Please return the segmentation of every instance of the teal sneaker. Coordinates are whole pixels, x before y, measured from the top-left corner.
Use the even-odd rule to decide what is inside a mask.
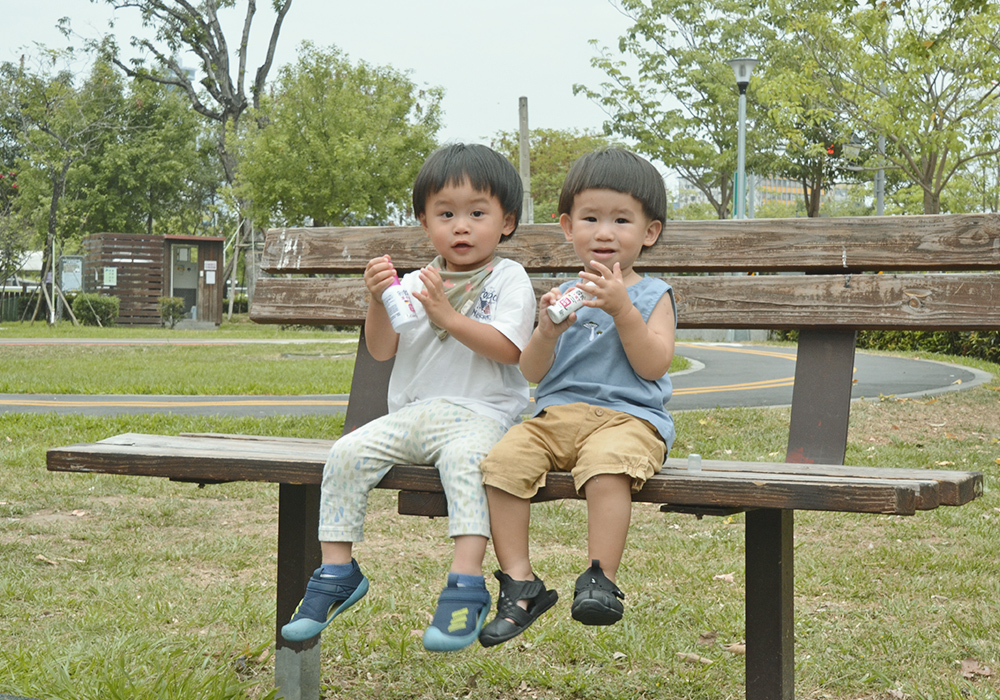
[[[439,596],[437,607],[430,627],[425,630],[423,637],[423,645],[428,651],[441,652],[457,651],[470,645],[477,640],[493,601],[485,586],[467,587],[458,587],[458,574],[449,573],[447,585]]]
[[[362,573],[356,561],[352,559],[352,572],[346,577],[321,576],[322,569],[315,570],[307,585],[306,592],[291,619],[281,630],[282,638],[292,642],[304,641],[318,635],[339,615],[356,603],[367,593],[369,586],[368,580]]]

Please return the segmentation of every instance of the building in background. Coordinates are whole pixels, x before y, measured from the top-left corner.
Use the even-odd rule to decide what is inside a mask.
[[[224,251],[225,238],[193,236],[153,236],[142,234],[97,233],[84,238],[83,287],[85,292],[119,297],[120,303],[118,325],[129,326],[160,325],[159,297],[178,297],[184,301],[185,319],[200,326],[218,325],[222,322]]]

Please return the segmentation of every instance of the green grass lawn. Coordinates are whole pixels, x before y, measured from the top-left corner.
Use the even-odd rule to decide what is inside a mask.
[[[312,437],[336,437],[343,426],[341,417],[249,418],[155,416],[87,417],[5,414],[0,417],[0,692],[49,699],[165,698],[178,699],[267,698],[272,688],[276,544],[277,486],[240,482],[203,488],[158,479],[50,473],[44,469],[46,448],[127,432],[208,431]],[[574,579],[585,566],[586,517],[582,502],[559,502],[534,506],[532,532],[535,570],[563,596],[553,609],[518,639],[490,650],[474,647],[445,657],[425,652],[420,644],[452,553],[444,521],[396,515],[393,494],[376,490],[371,497],[365,542],[355,551],[373,585],[365,600],[323,633],[323,672],[325,698],[614,699],[732,699],[744,697],[744,657],[728,649],[743,641],[743,516],[704,518],[664,513],[647,504],[637,505],[619,582],[626,595],[626,619],[611,628],[584,628],[568,616]],[[986,495],[963,508],[943,508],[909,517],[800,512],[796,514],[796,686],[798,698],[980,700],[1000,698],[1000,496],[1000,379],[986,385],[926,400],[856,402],[852,414],[847,461],[852,464],[980,470],[986,475]],[[785,453],[788,409],[725,409],[678,413],[676,453],[699,452],[707,459],[775,460]],[[93,377],[115,373],[123,360],[88,356]],[[271,358],[280,367],[323,364]],[[1000,366],[974,363],[998,377]]]
[[[43,321],[29,322],[0,322],[0,340],[6,337],[13,338],[94,338],[110,339],[161,338],[191,339],[196,338],[212,339],[243,338],[289,338],[310,339],[336,337],[356,337],[356,332],[340,333],[319,327],[270,325],[253,323],[244,315],[234,315],[231,320],[224,320],[216,330],[192,330],[170,329],[153,326],[149,327],[120,327],[74,326],[70,321],[61,321],[52,327]]]
[[[99,339],[103,341],[161,338],[189,341],[242,341],[235,345],[141,344],[0,345],[3,370],[0,374],[0,393],[180,395],[312,395],[349,393],[357,344],[357,331],[332,332],[306,328],[282,329],[242,322],[221,325],[219,331],[172,331],[161,329],[104,329],[58,324],[54,329],[37,322],[0,325],[0,342],[5,338],[28,338],[40,340],[51,338]],[[670,368],[674,373],[690,365],[685,358],[678,356]],[[290,344],[273,344],[274,340],[288,340]]]

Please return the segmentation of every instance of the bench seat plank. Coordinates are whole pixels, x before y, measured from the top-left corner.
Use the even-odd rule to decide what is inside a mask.
[[[668,460],[666,468],[633,497],[635,501],[688,506],[765,508],[880,513],[908,515],[944,504],[942,484],[948,484],[951,504],[959,505],[982,491],[982,477],[979,473],[935,470],[903,470],[833,465],[706,461],[700,474],[687,471],[682,460]],[[203,483],[235,481],[256,481],[291,484],[318,484],[332,440],[249,439],[210,435],[165,436],[127,433],[92,443],[50,449],[47,457],[49,470],[161,477]],[[386,475],[379,487],[422,493],[442,493],[436,469],[425,466],[397,465]],[[535,500],[539,501],[577,497],[570,475],[553,473]]]
[[[983,495],[983,474],[975,472],[935,469],[866,467],[835,464],[814,464],[762,462],[731,460],[703,460],[703,470],[712,471],[760,472],[778,474],[801,474],[815,476],[866,478],[890,478],[901,480],[934,481],[938,483],[941,497],[940,505],[961,506]],[[279,437],[215,433],[182,433],[181,437],[267,442],[285,445],[301,445],[317,447],[327,451],[336,441],[311,438]],[[667,458],[663,468],[686,471],[686,458]]]

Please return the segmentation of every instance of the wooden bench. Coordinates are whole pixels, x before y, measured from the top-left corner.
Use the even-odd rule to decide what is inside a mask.
[[[951,215],[862,218],[668,222],[658,244],[638,259],[637,270],[666,278],[676,290],[680,328],[798,329],[799,339],[786,463],[756,463],[704,460],[702,472],[688,472],[684,459],[670,458],[662,471],[634,499],[697,515],[746,512],[746,697],[752,700],[793,698],[793,514],[796,509],[905,515],[970,502],[982,493],[981,473],[926,469],[927,463],[904,469],[843,466],[848,431],[856,332],[860,329],[956,330],[1000,329],[1000,215]],[[155,476],[190,482],[262,481],[280,483],[276,629],[276,681],[286,698],[317,698],[319,693],[319,640],[296,644],[283,641],[277,630],[289,618],[320,555],[316,537],[320,478],[330,441],[227,435],[161,436],[129,434],[48,451],[49,470]],[[434,257],[428,241],[420,228],[279,229],[268,231],[261,269],[275,276],[259,279],[250,317],[260,323],[359,324],[364,319],[368,295],[358,275],[371,257],[389,253],[399,269],[415,269]],[[556,225],[522,225],[500,254],[520,261],[536,279],[538,293],[576,274],[580,264]],[[375,362],[367,353],[361,333],[345,427],[346,432],[385,412],[385,396],[391,362]],[[399,513],[427,516],[445,516],[444,499],[436,472],[430,466],[398,465],[391,470],[379,486],[399,490]],[[568,475],[553,474],[536,500],[577,498]]]

